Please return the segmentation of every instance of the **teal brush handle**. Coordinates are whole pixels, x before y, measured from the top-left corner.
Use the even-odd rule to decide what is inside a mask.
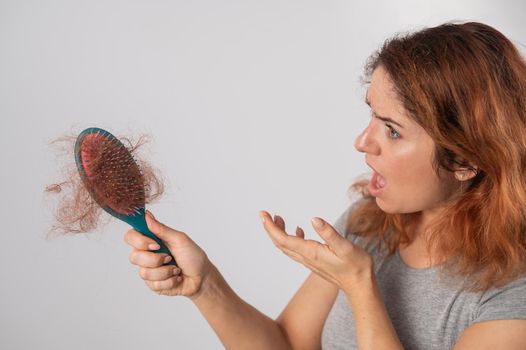
[[[175,259],[169,250],[164,243],[149,230],[146,223],[144,209],[142,209],[137,215],[131,216],[121,217],[121,219],[131,225],[136,230],[142,234],[156,241],[159,245],[161,249],[151,251],[157,253],[165,253],[172,256],[172,260],[164,265],[173,265],[177,266]]]

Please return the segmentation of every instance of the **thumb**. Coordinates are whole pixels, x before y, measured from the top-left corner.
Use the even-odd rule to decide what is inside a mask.
[[[315,230],[318,234],[327,244],[332,251],[337,255],[343,254],[344,252],[343,248],[348,241],[344,238],[328,223],[319,217],[316,217],[311,220],[313,226]]]
[[[169,243],[173,241],[174,237],[174,233],[178,232],[174,230],[160,222],[154,217],[152,213],[147,210],[145,217],[148,228],[154,234],[165,243]]]

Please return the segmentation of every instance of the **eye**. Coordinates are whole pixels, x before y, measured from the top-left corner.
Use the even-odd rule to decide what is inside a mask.
[[[392,127],[392,125],[386,122],[384,122],[385,126],[388,128],[387,132],[390,139],[396,140],[401,138],[401,136],[397,130]],[[371,109],[371,117],[381,119],[376,116],[375,112]]]
[[[396,129],[393,128],[390,124],[386,123],[385,124],[388,129],[389,129],[388,134],[388,136],[392,139],[399,139],[401,136]]]

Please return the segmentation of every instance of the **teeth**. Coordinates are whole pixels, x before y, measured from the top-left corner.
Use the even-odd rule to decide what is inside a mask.
[[[383,177],[378,174],[377,175],[377,180],[376,184],[377,188],[381,188],[385,187],[386,183],[386,181]]]

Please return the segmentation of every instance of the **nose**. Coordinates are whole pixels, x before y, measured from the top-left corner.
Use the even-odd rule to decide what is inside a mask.
[[[374,138],[373,134],[372,122],[356,137],[354,144],[355,148],[360,152],[372,154],[379,154],[380,149],[378,144]]]

